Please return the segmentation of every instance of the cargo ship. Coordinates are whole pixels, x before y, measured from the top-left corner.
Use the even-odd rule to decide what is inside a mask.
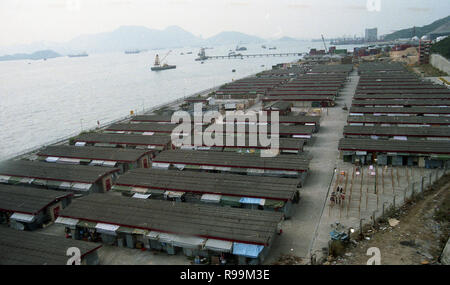
[[[163,58],[162,60],[159,59],[159,55],[157,54],[155,58],[154,66],[151,67],[151,70],[154,71],[159,71],[169,69],[175,69],[176,67],[176,65],[171,65],[165,64],[167,63],[161,64],[161,63],[169,54],[171,51],[169,51]]]
[[[140,50],[127,50],[123,53],[128,54],[137,54],[141,52]]]
[[[68,57],[87,57],[88,55],[85,51],[84,53],[76,54],[69,54]]]

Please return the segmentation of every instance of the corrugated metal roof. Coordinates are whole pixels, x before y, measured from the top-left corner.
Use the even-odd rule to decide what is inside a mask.
[[[119,123],[113,124],[107,127],[106,130],[109,131],[122,131],[143,132],[155,132],[168,133],[170,134],[176,126],[177,125],[170,124],[148,123],[139,123],[135,122],[137,123]]]
[[[280,155],[273,157],[261,157],[257,155],[234,153],[236,152],[217,152],[197,151],[175,150],[164,151],[157,155],[157,156],[153,161],[158,163],[186,164],[220,166],[226,167],[249,168],[264,169],[277,170],[296,171],[300,172],[307,171],[309,167],[310,158],[304,155]]]
[[[385,126],[344,126],[344,135],[362,135],[393,136],[401,136],[424,137],[450,137],[450,127],[407,127]]]
[[[58,157],[73,158],[82,159],[99,160],[103,160],[125,162],[135,162],[150,151],[129,149],[117,148],[113,148],[83,147],[62,145],[60,146],[49,146],[42,150],[37,154],[40,156],[49,156]]]
[[[384,152],[416,153],[423,154],[450,154],[450,142],[419,140],[412,141],[386,140],[358,139],[348,138],[344,138],[339,141],[339,150],[352,151]]]
[[[137,145],[146,145],[165,146],[170,143],[171,139],[169,135],[149,135],[117,134],[93,133],[89,133],[78,136],[75,140],[79,142],[100,143],[118,144]]]
[[[72,195],[58,191],[43,189],[39,189],[30,187],[16,186],[6,185],[0,184],[0,210],[25,213],[30,214],[36,214],[49,205],[58,200]]]
[[[68,181],[73,182],[94,183],[109,173],[118,172],[119,168],[105,168],[92,166],[76,165],[61,164],[41,162],[20,160],[8,160],[0,163],[0,175],[7,175],[23,177],[36,178],[49,180]]]
[[[0,265],[66,265],[69,258],[67,255],[67,249],[71,247],[76,247],[80,249],[81,257],[101,247],[101,245],[71,239],[67,239],[63,237],[58,237],[25,231],[19,231],[7,228],[0,227]]]
[[[94,193],[76,200],[68,207],[60,212],[60,216],[111,224],[172,234],[182,234],[201,237],[266,245],[271,242],[275,234],[277,225],[282,219],[282,213],[244,209],[220,207],[200,204],[174,203],[169,201],[136,199]]]
[[[450,117],[442,116],[438,117],[424,116],[379,116],[365,115],[363,116],[348,116],[347,122],[352,123],[350,122],[361,123],[381,123],[402,124],[435,124],[450,125]]]
[[[267,198],[285,200],[290,200],[298,190],[297,188],[298,180],[288,178],[248,177],[232,174],[206,173],[202,172],[190,171],[161,170],[157,169],[133,169],[122,175],[116,180],[115,184],[118,185],[158,189],[189,192],[229,195],[243,197]]]

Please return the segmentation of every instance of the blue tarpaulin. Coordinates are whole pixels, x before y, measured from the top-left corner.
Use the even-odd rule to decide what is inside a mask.
[[[239,255],[251,258],[257,258],[262,250],[263,250],[264,246],[260,245],[247,244],[234,242],[233,245],[233,254],[238,255]]]
[[[262,199],[258,198],[250,198],[245,197],[241,198],[239,202],[241,203],[250,204],[255,204],[260,205]]]

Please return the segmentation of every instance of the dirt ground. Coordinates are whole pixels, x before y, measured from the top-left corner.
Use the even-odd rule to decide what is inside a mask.
[[[409,265],[432,264],[439,264],[439,257],[449,237],[450,230],[450,175],[446,175],[432,185],[430,190],[426,192],[423,199],[418,198],[412,201],[390,216],[400,222],[396,226],[391,226],[388,221],[380,222],[377,226],[367,230],[362,240],[351,242],[342,256],[334,259],[330,258],[325,264],[332,264],[365,265],[372,255],[367,255],[367,250],[372,247],[376,247],[380,249],[381,259],[381,265]]]

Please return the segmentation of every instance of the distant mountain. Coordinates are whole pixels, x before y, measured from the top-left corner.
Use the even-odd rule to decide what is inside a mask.
[[[202,40],[199,38],[177,26],[172,26],[162,30],[157,30],[139,26],[122,26],[111,32],[89,35],[83,35],[75,38],[65,45],[67,50],[73,52],[79,51],[100,52],[121,51],[139,49],[143,50],[146,49],[171,48],[195,45],[200,44]]]
[[[15,54],[11,55],[0,56],[0,61],[17,60],[25,60],[23,59],[35,60],[46,59],[60,57],[61,55],[51,50],[41,50],[43,51],[38,51],[30,54],[22,53]]]
[[[295,41],[299,41],[296,39],[291,37],[285,36],[286,37],[282,37],[277,40],[278,41],[282,42]]]
[[[427,25],[420,27],[415,27],[415,35],[414,32],[414,28],[409,28],[400,30],[387,35],[386,35],[384,39],[389,41],[390,40],[394,40],[402,38],[411,38],[414,36],[418,36],[419,38],[425,35],[440,27],[441,26],[450,22],[450,16],[446,17],[438,20],[428,25]]]
[[[26,53],[30,53],[37,50],[53,50],[61,54],[77,54],[83,52],[92,53],[115,52],[123,52],[129,50],[150,50],[183,47],[195,47],[215,45],[240,45],[265,42],[262,38],[238,32],[229,31],[220,33],[212,37],[205,39],[198,37],[187,31],[177,26],[170,26],[162,30],[152,29],[142,26],[122,26],[112,31],[97,34],[81,35],[65,43],[43,42],[37,42],[29,44],[16,45],[7,47],[0,47],[0,54]]]
[[[258,43],[265,42],[265,40],[261,38],[238,32],[228,31],[224,32],[222,32],[216,35],[206,39],[207,44],[210,45],[232,45],[234,44],[239,45],[253,43]]]

